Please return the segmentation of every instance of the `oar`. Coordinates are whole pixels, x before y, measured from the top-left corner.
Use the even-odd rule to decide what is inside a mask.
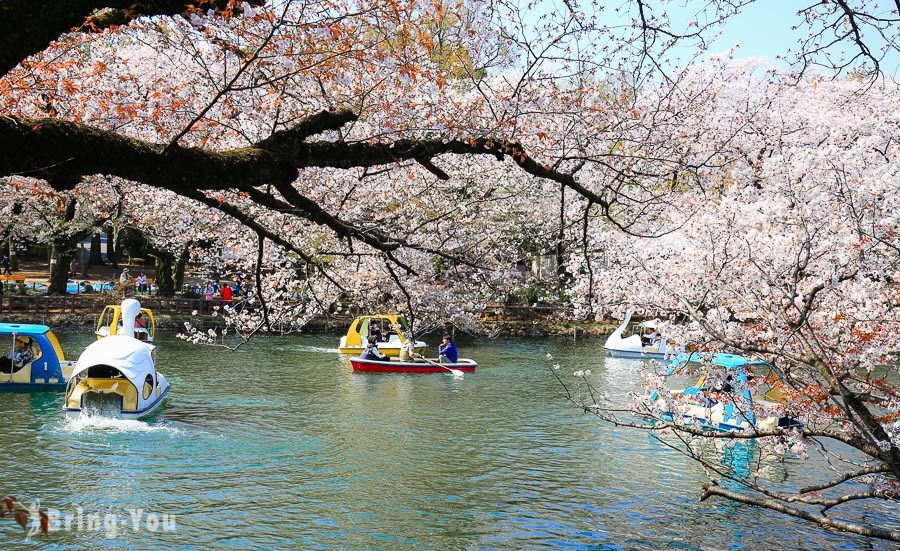
[[[462,371],[454,369],[449,368],[439,363],[434,362],[430,360],[419,354],[412,355],[416,358],[423,360],[428,363],[442,368],[448,371],[452,374],[454,378],[463,378],[464,374]]]

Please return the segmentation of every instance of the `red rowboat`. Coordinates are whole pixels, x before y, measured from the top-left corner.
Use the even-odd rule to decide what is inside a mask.
[[[454,370],[465,372],[474,372],[478,364],[474,360],[468,359],[461,359],[455,363],[446,363],[437,365],[437,360],[429,360],[435,363],[429,363],[424,361],[412,362],[386,361],[380,361],[363,359],[358,357],[352,357],[350,360],[354,371],[367,372],[421,373],[445,373]]]

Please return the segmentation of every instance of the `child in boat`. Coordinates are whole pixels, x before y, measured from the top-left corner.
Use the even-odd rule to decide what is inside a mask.
[[[441,363],[457,363],[458,357],[458,353],[450,335],[444,335],[442,338],[442,343],[438,346],[439,359]]]
[[[389,361],[389,357],[381,353],[377,348],[376,336],[369,336],[365,349],[360,356],[362,359],[378,361]]]

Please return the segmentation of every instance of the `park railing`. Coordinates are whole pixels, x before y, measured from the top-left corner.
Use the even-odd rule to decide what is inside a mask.
[[[27,294],[21,295],[6,293],[0,297],[0,317],[15,315],[32,315],[38,318],[55,314],[98,315],[107,304],[117,304],[122,298],[105,294],[70,294],[58,296]],[[514,305],[490,304],[480,313],[479,319],[489,322],[536,322],[573,319],[571,310],[563,306],[547,305]],[[194,315],[209,316],[221,311],[228,303],[220,299],[189,298],[181,297],[165,298],[146,295],[139,295],[134,297],[140,301],[143,307],[150,308],[155,315],[188,316]],[[358,306],[343,306],[340,313],[331,315],[331,320],[339,325],[349,323],[354,317],[369,313]],[[254,307],[240,298],[230,302],[231,307],[240,310]]]

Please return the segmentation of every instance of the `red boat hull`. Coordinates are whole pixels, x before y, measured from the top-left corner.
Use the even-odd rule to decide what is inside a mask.
[[[404,373],[446,373],[452,370],[467,372],[474,372],[478,364],[471,360],[452,364],[443,364],[443,367],[423,362],[410,363],[395,361],[386,362],[382,361],[365,360],[360,358],[351,358],[350,361],[354,371],[367,372]]]

